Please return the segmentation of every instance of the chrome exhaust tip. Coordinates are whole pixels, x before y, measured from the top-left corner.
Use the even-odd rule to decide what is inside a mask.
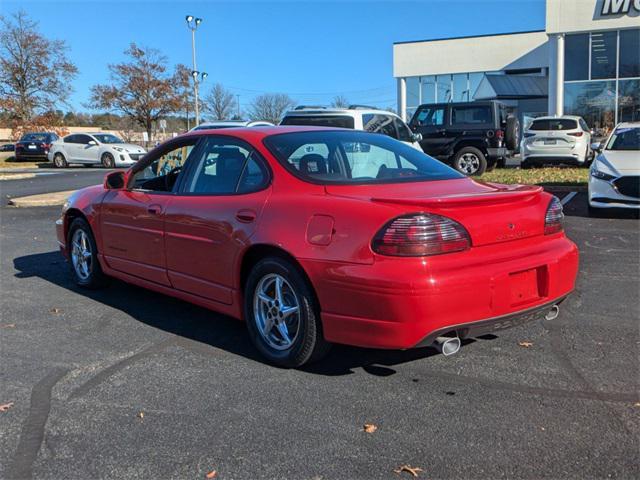
[[[459,337],[455,336],[456,337],[436,337],[434,345],[437,350],[445,356],[455,355],[460,349],[461,345],[461,341]]]
[[[545,320],[549,321],[554,320],[559,316],[560,309],[558,305],[553,305],[550,310],[549,310],[545,316]]]

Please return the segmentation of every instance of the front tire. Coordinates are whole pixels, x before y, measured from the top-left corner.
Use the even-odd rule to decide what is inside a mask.
[[[93,289],[101,287],[106,283],[106,277],[103,272],[97,257],[97,246],[89,224],[82,218],[77,218],[71,223],[67,240],[70,267],[77,285],[87,288]]]
[[[244,316],[252,342],[260,352],[269,362],[282,367],[294,368],[319,360],[329,352],[330,344],[324,340],[318,307],[311,286],[297,267],[287,260],[276,257],[268,257],[258,262],[252,270],[245,285],[244,304]]]
[[[487,170],[487,162],[484,154],[478,149],[474,147],[464,147],[455,154],[453,165],[456,170],[468,176],[480,176]]]
[[[111,154],[107,152],[103,154],[101,158],[102,164],[105,168],[112,169],[110,168],[115,168],[115,160],[112,154]]]
[[[64,168],[68,167],[68,164],[63,154],[58,152],[54,156],[53,160],[53,164],[55,168]]]

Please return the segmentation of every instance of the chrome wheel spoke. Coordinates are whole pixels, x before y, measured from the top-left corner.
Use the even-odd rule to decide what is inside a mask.
[[[285,319],[294,314],[299,312],[299,307],[297,306],[286,306],[288,307],[283,307],[281,310],[284,319]]]
[[[283,282],[282,277],[278,276],[277,275],[275,282],[275,299],[281,307],[283,303],[283,299],[282,290]]]
[[[288,327],[284,321],[277,323],[277,329],[282,338],[286,343],[290,344],[291,342],[289,335]]]
[[[295,291],[287,280],[279,274],[272,273],[264,276],[257,284],[254,295],[254,322],[263,339],[269,347],[280,351],[289,349],[294,343],[298,335],[300,320],[300,304]]]

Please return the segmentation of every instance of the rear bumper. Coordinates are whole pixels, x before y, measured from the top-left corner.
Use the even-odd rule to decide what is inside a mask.
[[[534,237],[511,242],[474,248],[470,251],[432,257],[413,259],[378,257],[373,265],[347,265],[316,261],[300,260],[314,285],[320,302],[325,337],[332,342],[375,348],[404,349],[415,347],[444,332],[458,329],[463,336],[480,334],[518,324],[516,317],[539,308],[543,311],[561,300],[573,290],[578,268],[578,254],[576,246],[561,233],[553,238]],[[531,286],[537,293],[526,296],[525,301],[514,301],[514,290],[518,291],[515,274],[531,271],[538,281]]]
[[[506,157],[509,153],[508,149],[504,147],[500,147],[498,148],[487,148],[488,157],[492,159],[496,159],[496,160],[503,157]]]

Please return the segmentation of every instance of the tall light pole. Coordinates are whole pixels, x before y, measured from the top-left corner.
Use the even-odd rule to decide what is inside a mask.
[[[198,27],[203,20],[200,18],[195,18],[191,15],[187,15],[185,19],[187,23],[188,27],[191,31],[192,35],[192,55],[193,69],[192,74],[194,82],[195,111],[195,125],[198,126],[200,122],[199,115],[198,85],[200,72],[197,71],[196,57],[195,36],[195,32]],[[206,74],[203,74],[203,80],[206,76]]]

